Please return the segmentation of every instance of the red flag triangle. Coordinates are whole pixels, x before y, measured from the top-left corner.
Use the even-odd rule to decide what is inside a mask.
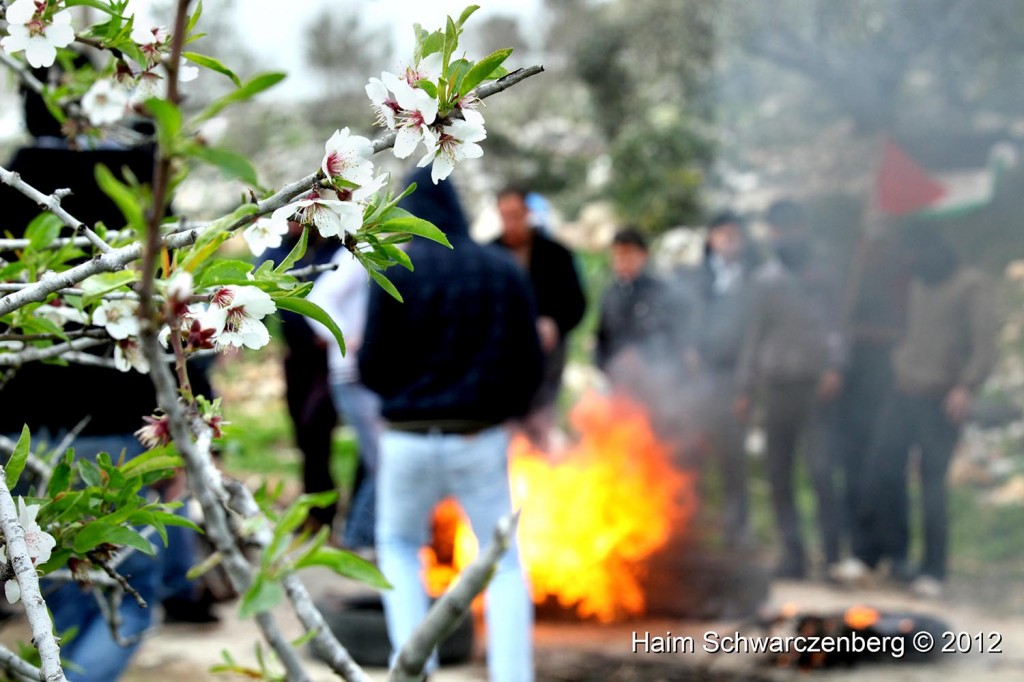
[[[932,179],[919,164],[891,140],[886,140],[876,178],[876,198],[878,207],[882,213],[894,216],[900,216],[930,206],[944,196],[946,192],[944,185]]]

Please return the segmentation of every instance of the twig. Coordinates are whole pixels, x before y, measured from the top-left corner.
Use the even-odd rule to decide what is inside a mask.
[[[30,334],[0,333],[0,341],[28,341],[51,340],[55,340],[55,335],[51,333]],[[64,334],[69,340],[83,338],[110,338],[105,329],[90,329],[72,330]]]
[[[17,292],[0,298],[0,317],[31,302],[42,301],[50,294],[63,288],[72,287],[93,275],[122,269],[126,265],[142,257],[143,243],[135,243],[117,249],[60,273],[48,273],[38,282]],[[255,215],[249,214],[230,223],[226,229],[230,232],[250,224],[256,215],[264,215],[280,208],[305,191],[321,176],[322,172],[318,171],[285,186],[275,194],[257,203],[257,211]],[[502,91],[527,78],[543,71],[542,66],[533,66],[515,71],[495,81],[477,89],[477,95],[482,99]],[[181,248],[192,244],[209,226],[191,227],[165,235],[161,244],[170,249]],[[375,140],[373,147],[376,153],[394,145],[395,133],[390,133]]]
[[[47,581],[66,582],[75,582],[102,587],[118,587],[118,582],[112,579],[102,572],[98,571],[88,571],[85,575],[85,577],[77,576],[69,569],[61,569],[45,575]]]
[[[0,644],[0,666],[12,674],[17,676],[19,680],[30,682],[38,682],[41,678],[41,674],[40,669],[34,666],[18,656],[4,646]]]
[[[11,57],[5,51],[0,51],[0,64],[2,64],[15,73],[25,86],[36,93],[41,95],[44,91],[45,85],[35,77],[25,64]]]
[[[86,415],[63,437],[53,449],[59,456],[69,449],[76,438],[77,438],[92,419],[92,415]]]
[[[45,682],[64,682],[66,678],[61,668],[59,646],[53,634],[53,625],[48,612],[47,605],[41,594],[36,569],[30,558],[24,531],[18,520],[18,513],[13,499],[7,486],[4,468],[0,466],[0,525],[6,541],[8,557],[14,570],[16,579],[21,591],[21,600],[25,609],[33,636],[33,642],[39,653],[41,662],[39,679]]]
[[[349,682],[370,682],[370,678],[357,664],[326,623],[304,584],[294,573],[288,572],[282,577],[282,584],[296,614],[306,631],[315,633],[312,643],[314,647],[332,669],[345,680]],[[242,483],[232,480],[226,480],[224,486],[229,495],[229,506],[244,519],[260,517],[262,514],[251,493]],[[262,548],[267,547],[273,539],[268,527],[264,525],[254,533],[254,541]]]
[[[137,604],[142,608],[148,608],[146,601],[136,589],[130,585],[125,577],[120,574],[109,565],[107,561],[100,559],[96,553],[91,553],[87,555],[92,563],[96,565],[126,593],[134,598]]]
[[[333,271],[337,269],[340,264],[334,263],[326,263],[328,264],[311,265],[286,271],[286,274],[298,278],[303,278],[318,275],[324,272]]]
[[[113,640],[119,647],[128,647],[142,639],[143,633],[141,632],[126,638],[120,633],[123,622],[120,611],[120,607],[123,594],[118,588],[110,591],[105,591],[93,586],[92,594],[97,603],[101,615],[107,623]]]
[[[70,351],[77,351],[107,343],[107,340],[85,338],[54,345],[46,348],[28,348],[20,351],[9,353],[0,353],[0,367],[13,366],[19,366],[29,362],[57,357]]]
[[[59,218],[64,224],[77,232],[81,232],[89,242],[103,253],[109,253],[113,249],[89,227],[66,211],[60,204],[61,197],[66,195],[66,192],[56,192],[50,195],[44,194],[21,179],[19,174],[0,167],[0,181],[18,191]]]
[[[429,610],[426,617],[402,647],[390,671],[389,682],[415,682],[422,679],[424,665],[439,642],[468,611],[475,597],[483,591],[493,574],[500,559],[513,539],[519,516],[519,511],[511,517],[504,517],[499,522],[490,545],[465,569],[456,582]]]
[[[286,678],[288,682],[309,682],[310,678],[303,667],[301,662],[290,644],[284,637],[272,616],[268,611],[256,613],[256,619],[267,641],[278,655],[286,670]],[[282,652],[288,652],[288,655],[281,656]]]

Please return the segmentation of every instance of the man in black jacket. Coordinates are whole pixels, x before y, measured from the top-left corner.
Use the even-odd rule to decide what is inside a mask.
[[[499,192],[497,204],[503,227],[502,235],[495,243],[507,250],[527,273],[537,305],[537,328],[545,355],[544,376],[540,388],[532,400],[529,414],[524,424],[527,435],[538,445],[545,446],[554,421],[554,408],[561,386],[562,375],[566,361],[566,337],[582,320],[586,306],[586,301],[571,252],[562,245],[531,225],[526,192],[520,188],[509,187]]]
[[[376,537],[381,570],[394,587],[383,595],[390,637],[397,652],[426,614],[428,603],[420,577],[419,551],[428,539],[431,510],[443,497],[456,496],[482,545],[488,544],[498,520],[512,510],[507,469],[508,420],[523,415],[541,380],[542,358],[528,283],[515,262],[496,248],[474,244],[452,186],[430,182],[428,168],[412,175],[419,188],[401,204],[414,215],[432,222],[445,232],[455,251],[425,240],[414,240],[407,250],[416,270],[395,269],[388,274],[405,299],[402,304],[375,286],[371,292],[365,336],[358,360],[363,384],[380,395],[387,424],[380,445]],[[532,608],[515,542],[502,559],[487,590],[488,656],[490,679],[498,681],[532,680]],[[436,666],[436,656],[428,664],[428,670]]]

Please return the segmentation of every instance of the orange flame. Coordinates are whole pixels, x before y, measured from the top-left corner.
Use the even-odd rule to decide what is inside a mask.
[[[857,605],[849,608],[844,615],[844,621],[852,630],[863,630],[872,626],[878,622],[880,615],[876,609],[861,605]]]
[[[570,420],[580,439],[555,461],[546,454],[533,449],[526,437],[516,437],[510,448],[510,476],[514,506],[522,509],[519,534],[521,556],[530,578],[536,603],[554,597],[562,607],[574,607],[581,617],[593,617],[603,622],[644,613],[646,601],[642,585],[645,559],[665,545],[671,535],[685,528],[695,508],[692,477],[675,469],[670,462],[670,447],[656,439],[644,409],[626,400],[591,393],[584,396],[571,412]],[[435,589],[445,584],[462,568],[465,556],[458,552],[453,566],[442,567],[436,554],[426,581]],[[451,510],[440,510],[448,519],[440,524],[451,522]]]

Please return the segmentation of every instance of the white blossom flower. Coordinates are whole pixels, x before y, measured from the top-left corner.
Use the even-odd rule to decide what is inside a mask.
[[[126,338],[115,343],[114,354],[114,363],[116,368],[122,372],[129,372],[132,368],[142,374],[148,374],[150,368],[149,363],[142,351],[136,339],[132,338]]]
[[[100,79],[95,82],[86,93],[82,100],[82,107],[91,124],[98,127],[103,125],[115,123],[123,117],[129,100],[129,94],[125,88],[111,79]]]
[[[166,45],[170,36],[166,28],[158,26],[148,27],[144,24],[133,24],[131,35],[132,41],[138,44],[142,51],[149,56],[155,55],[161,47]]]
[[[103,302],[93,313],[93,324],[103,326],[111,337],[117,340],[123,340],[139,334],[139,322],[137,317],[138,303],[130,300],[112,300]]]
[[[211,326],[218,330],[214,339],[219,347],[231,346],[258,349],[269,343],[269,332],[261,321],[263,317],[276,311],[276,306],[270,296],[255,286],[243,286],[229,285],[220,289],[214,294],[205,316],[206,326]]]
[[[87,324],[89,319],[87,314],[59,300],[56,304],[52,304],[42,305],[34,311],[35,315],[51,322],[63,328],[66,323]]]
[[[16,0],[6,9],[6,19],[8,23],[8,35],[0,40],[0,46],[10,55],[24,50],[26,59],[31,66],[36,68],[52,66],[56,58],[56,50],[71,44],[75,38],[74,29],[71,24],[72,19],[71,12],[66,9],[55,12],[48,20],[44,19],[45,6],[33,0]]]
[[[322,168],[326,177],[331,178],[337,177],[357,185],[362,185],[371,181],[373,173],[373,165],[371,159],[373,155],[373,144],[369,139],[356,135],[350,135],[348,127],[336,131],[325,144],[325,155],[322,161]]]
[[[432,162],[431,178],[435,184],[447,178],[453,170],[456,163],[468,158],[479,158],[483,153],[482,148],[476,143],[486,138],[486,132],[483,126],[469,121],[454,119],[449,124],[444,126],[435,146],[418,162],[418,167],[424,167]]]
[[[482,126],[484,125],[484,118],[481,112],[478,111],[478,107],[482,105],[482,101],[476,95],[471,93],[463,97],[456,103],[456,107],[460,110],[465,120],[472,123]]]
[[[188,270],[182,269],[178,269],[167,282],[166,296],[174,302],[182,302],[187,303],[189,299],[193,294],[194,288],[194,282],[192,274]]]
[[[400,108],[395,115],[395,126],[397,133],[393,151],[397,158],[404,159],[411,155],[421,140],[429,146],[434,138],[428,127],[435,121],[439,103],[422,89],[412,87],[406,81],[391,73],[383,72],[381,78],[384,85],[394,94],[396,102]]]
[[[40,508],[39,504],[26,505],[23,498],[19,497],[18,501],[19,515],[19,523],[25,531],[25,541],[28,548],[29,556],[34,565],[46,563],[50,558],[52,549],[57,545],[55,539],[40,528],[36,518]]]
[[[145,103],[145,101],[151,98],[159,98],[164,96],[165,92],[165,79],[155,72],[155,68],[139,73],[129,99],[129,103],[131,107],[139,107]]]
[[[386,85],[379,78],[370,78],[365,90],[372,103],[377,116],[377,123],[386,127],[392,131],[396,126],[396,114],[400,109],[398,103],[390,94]]]
[[[289,231],[288,219],[294,212],[294,206],[285,206],[274,211],[269,218],[260,218],[252,225],[244,230],[242,234],[253,255],[258,257],[262,255],[267,248],[276,248],[281,246],[283,238]]]
[[[298,213],[301,223],[308,225],[314,225],[322,236],[326,238],[340,236],[345,233],[354,233],[361,228],[364,208],[356,202],[327,198],[317,192],[313,192],[305,198],[279,210],[290,209],[290,213]]]
[[[416,64],[407,68],[405,72],[405,78],[409,85],[414,86],[421,80],[426,80],[432,82],[436,82],[441,74],[443,63],[442,52],[435,52],[423,58]]]

